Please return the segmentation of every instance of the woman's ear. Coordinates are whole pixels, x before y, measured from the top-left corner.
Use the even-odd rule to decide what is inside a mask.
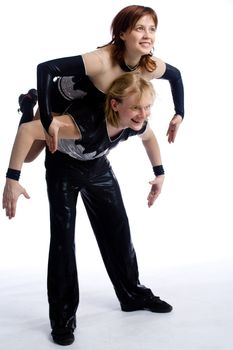
[[[117,112],[118,103],[116,99],[111,99],[110,104],[111,102],[111,107],[113,111]]]
[[[121,32],[119,36],[120,36],[120,39],[124,41],[125,40],[124,36],[124,32]]]

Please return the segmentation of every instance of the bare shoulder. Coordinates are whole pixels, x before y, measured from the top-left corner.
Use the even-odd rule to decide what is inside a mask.
[[[166,69],[166,65],[164,61],[159,58],[153,56],[154,61],[155,59],[156,65],[156,69],[153,73],[153,78],[157,79],[161,77],[164,73]]]
[[[146,130],[140,135],[139,135],[142,141],[148,141],[152,138],[154,137],[154,133],[149,124],[149,123],[148,121],[146,128]]]
[[[111,63],[110,49],[107,45],[107,47],[100,48],[90,52],[88,52],[82,55],[87,75],[91,76],[95,76],[101,74],[103,74],[108,68],[108,67]]]
[[[92,52],[87,53],[83,55],[84,64],[85,64],[86,73],[90,78],[95,86],[101,91],[105,93],[108,89],[110,85],[118,76],[122,74],[120,67],[116,63],[114,66],[111,56],[111,45],[98,49]]]

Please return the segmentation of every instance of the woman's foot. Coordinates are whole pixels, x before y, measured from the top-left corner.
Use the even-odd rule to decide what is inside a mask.
[[[36,105],[38,98],[37,94],[37,90],[35,89],[31,89],[25,94],[21,94],[18,99],[19,107],[21,107],[17,110],[20,111],[23,113],[24,113],[24,109],[25,105],[28,105],[28,103],[31,103],[33,107]]]
[[[69,327],[64,327],[66,328],[55,328],[51,333],[54,343],[65,346],[67,345],[71,345],[74,342],[75,338],[73,333],[74,331],[73,329]]]
[[[157,313],[166,313],[171,312],[173,308],[171,305],[164,301],[159,298],[161,297],[155,296],[152,293],[148,296],[143,298],[139,301],[137,303],[125,304],[121,304],[121,307],[122,311],[130,312],[132,311],[145,310]]]
[[[19,107],[18,112],[22,112],[22,115],[19,124],[26,123],[32,121],[34,117],[34,113],[33,109],[36,104],[38,100],[37,91],[36,89],[31,89],[25,94],[21,94],[18,99]]]

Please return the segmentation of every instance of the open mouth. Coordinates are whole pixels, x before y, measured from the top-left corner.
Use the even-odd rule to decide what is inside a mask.
[[[140,120],[131,119],[132,122],[138,125],[144,123],[142,122],[144,121]]]

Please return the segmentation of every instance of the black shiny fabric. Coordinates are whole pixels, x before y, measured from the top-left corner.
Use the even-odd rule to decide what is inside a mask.
[[[183,119],[184,117],[184,90],[182,78],[180,71],[175,67],[167,63],[166,64],[166,69],[161,79],[165,79],[169,81],[173,98],[175,109],[176,114],[179,114]]]
[[[48,195],[50,206],[51,234],[48,269],[48,297],[50,309],[51,328],[66,326],[75,327],[75,315],[79,301],[79,292],[75,254],[75,227],[77,198],[80,192],[83,201],[99,247],[103,260],[119,301],[123,304],[130,304],[138,301],[152,291],[140,284],[138,270],[136,254],[131,240],[129,224],[118,183],[107,158],[103,157],[89,161],[79,161],[57,151],[54,155],[47,151],[45,164]]]
[[[45,129],[48,131],[50,124],[52,120],[51,113],[53,111],[51,105],[50,94],[53,87],[54,79],[56,77],[77,75],[81,77],[85,75],[85,68],[81,54],[80,55],[67,58],[56,59],[41,63],[37,67],[37,80],[38,100],[40,112],[41,121]]]
[[[37,80],[38,100],[40,111],[41,121],[45,129],[48,131],[50,124],[52,120],[51,113],[56,111],[52,107],[51,95],[53,88],[54,78],[57,77],[72,76],[74,83],[74,89],[87,88],[88,94],[92,102],[96,100],[102,101],[104,94],[97,90],[86,78],[86,73],[82,55],[76,55],[78,56],[66,57],[56,59],[41,63],[37,67]],[[180,71],[175,67],[167,63],[166,64],[166,70],[161,78],[169,81],[171,88],[172,95],[175,109],[175,113],[184,117],[184,91],[182,77]],[[63,113],[64,109],[61,110]]]

